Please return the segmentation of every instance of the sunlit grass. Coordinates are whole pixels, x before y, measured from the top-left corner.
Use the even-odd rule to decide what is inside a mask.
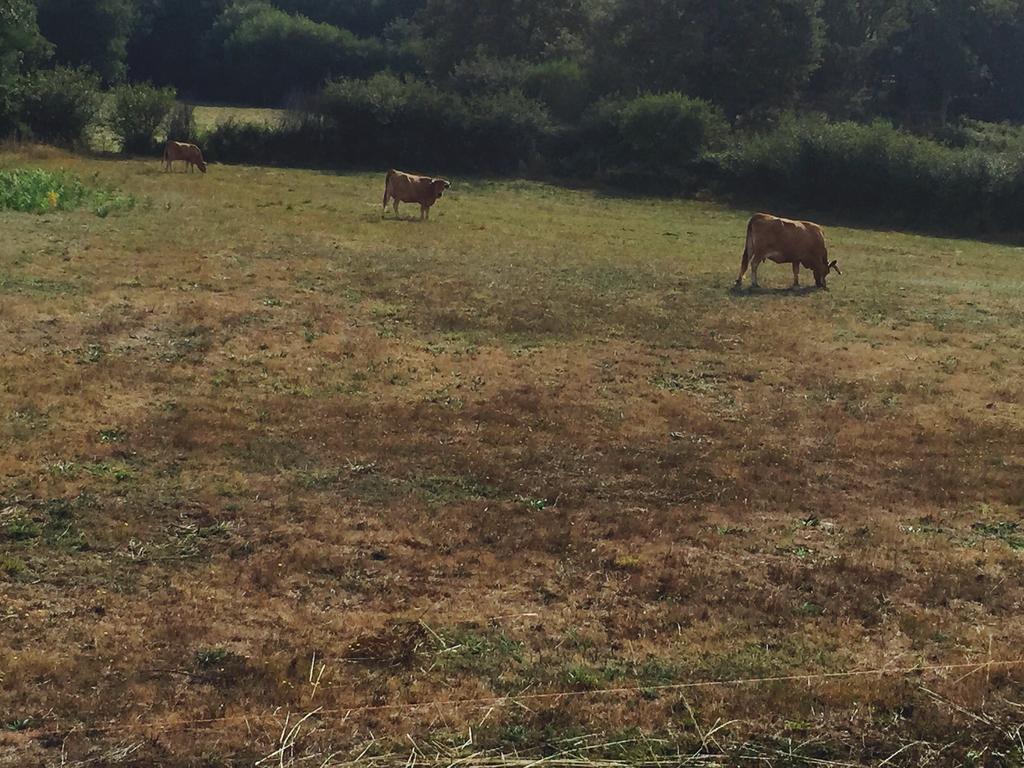
[[[857,229],[824,221],[831,252],[844,270],[827,291],[789,291],[789,267],[765,265],[762,291],[733,290],[749,212],[700,201],[624,198],[539,183],[456,179],[427,222],[379,217],[384,176],[213,165],[206,176],[162,173],[159,161],[94,160],[30,147],[0,155],[0,167],[65,172],[149,202],[104,220],[83,208],[39,216],[0,213],[0,619],[0,710],[10,722],[80,728],[66,746],[69,763],[120,747],[94,724],[168,723],[150,761],[174,766],[212,757],[269,755],[281,730],[230,724],[189,731],[187,719],[355,709],[348,720],[323,717],[295,754],[330,754],[372,731],[382,749],[473,731],[473,748],[548,754],[565,734],[613,734],[628,726],[682,754],[702,749],[700,733],[728,722],[714,737],[726,749],[751,740],[777,748],[813,743],[818,758],[850,760],[848,744],[864,744],[869,764],[934,743],[959,756],[1002,740],[1024,694],[1017,672],[899,675],[664,691],[672,683],[1006,658],[1024,644],[1019,516],[1024,472],[1024,321],[1019,250],[1007,245]],[[638,686],[640,694],[543,700],[486,709],[358,711],[372,704]],[[26,751],[55,763],[51,746],[19,729]]]

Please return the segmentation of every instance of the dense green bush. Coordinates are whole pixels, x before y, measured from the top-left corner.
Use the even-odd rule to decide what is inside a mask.
[[[790,117],[766,135],[744,137],[715,158],[720,189],[749,198],[784,201],[807,208],[910,225],[966,230],[1019,229],[1023,221],[1019,209],[1006,205],[1006,200],[1019,198],[1024,174],[1021,155],[986,152],[972,148],[958,149],[906,133],[881,120],[870,125]]]
[[[274,160],[269,150],[269,146],[278,132],[269,126],[258,124],[240,122],[230,118],[205,135],[204,156],[208,162],[249,163],[271,164]]]
[[[360,38],[347,30],[299,16],[290,15],[265,3],[248,3],[230,7],[214,30],[223,37],[222,45],[225,97],[261,104],[279,104],[292,92],[317,89],[329,75],[365,76],[388,65],[388,53],[383,42],[375,38]]]
[[[518,92],[510,91],[486,95],[467,100],[417,80],[404,80],[391,75],[379,74],[367,80],[339,80],[328,84],[323,91],[319,108],[326,119],[335,142],[336,156],[341,162],[415,168],[429,167],[484,171],[505,171],[529,165],[536,160],[550,125],[544,106]]]
[[[228,120],[203,136],[204,158],[211,162],[250,163],[277,165],[335,167],[349,165],[349,161],[336,157],[332,150],[333,144],[315,120],[287,121],[279,127]]]
[[[720,111],[708,102],[674,93],[644,95],[631,100],[605,100],[592,107],[583,118],[578,129],[571,134],[562,167],[566,172],[583,177],[593,177],[639,189],[678,191],[691,187],[698,182],[699,161],[709,152],[721,148],[729,135],[729,125]]]
[[[112,110],[109,121],[112,132],[121,139],[123,150],[128,153],[145,154],[153,152],[156,147],[156,133],[167,117],[175,104],[175,93],[173,88],[158,88],[144,83],[121,85],[114,89]]]
[[[33,137],[43,141],[72,146],[85,144],[88,131],[96,121],[101,105],[100,81],[98,76],[84,69],[72,69],[60,67],[52,70],[39,70],[25,78],[22,89],[22,119]]]
[[[588,105],[591,97],[590,87],[584,70],[578,62],[564,59],[557,59],[534,64],[526,68],[521,77],[523,90],[528,95],[544,104],[555,118],[567,122],[574,121],[579,118]]]
[[[624,103],[617,116],[617,126],[631,161],[644,168],[657,168],[667,166],[674,169],[683,169],[705,152],[721,147],[729,133],[729,126],[720,110],[706,101],[690,98],[677,93],[645,95]]]
[[[526,68],[523,62],[511,58],[502,59],[481,55],[462,61],[454,66],[444,85],[448,88],[463,96],[491,94],[521,88],[523,84]]]
[[[545,154],[544,149],[552,130],[551,120],[544,105],[518,91],[509,91],[467,99],[464,104],[465,120],[456,134],[462,137],[460,157],[473,169],[504,173],[537,169]]]
[[[29,0],[4,0],[0,5],[0,137],[5,137],[14,132],[18,125],[21,108],[21,75],[35,67],[48,58],[51,52],[51,45],[40,35],[37,23],[35,5]]]

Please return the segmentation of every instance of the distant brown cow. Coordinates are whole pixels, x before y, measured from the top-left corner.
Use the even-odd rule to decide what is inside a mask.
[[[828,262],[828,253],[821,227],[813,222],[790,220],[758,212],[748,222],[745,246],[739,276],[736,281],[736,287],[740,286],[749,264],[751,271],[751,287],[758,287],[757,270],[761,263],[767,259],[777,263],[791,263],[793,270],[793,288],[799,287],[798,274],[801,265],[813,271],[817,287],[826,288],[826,276],[832,271],[841,274],[836,261]]]
[[[392,169],[387,172],[382,207],[382,219],[384,215],[389,198],[393,200],[394,215],[398,217],[398,207],[400,202],[419,203],[421,210],[421,220],[429,218],[429,208],[442,196],[444,191],[450,187],[450,182],[445,179],[414,175]]]
[[[184,161],[187,165],[190,173],[196,166],[204,174],[207,170],[207,164],[204,160],[200,148],[193,144],[173,141],[168,141],[166,145],[163,158],[166,171],[170,171],[174,161]]]

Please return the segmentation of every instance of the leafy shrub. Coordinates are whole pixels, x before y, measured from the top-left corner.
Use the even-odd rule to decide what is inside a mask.
[[[402,167],[422,167],[439,165],[458,152],[460,126],[464,117],[462,100],[455,94],[444,92],[418,80],[404,81],[392,75],[379,74],[367,80],[344,79],[328,83],[322,92],[320,109],[332,128],[340,155],[348,163],[369,163]]]
[[[35,4],[29,0],[6,0],[0,4],[0,136],[7,136],[17,128],[21,102],[20,81],[22,73],[33,69],[50,56],[53,47],[41,36],[37,25]]]
[[[123,150],[130,153],[143,154],[151,153],[155,148],[155,135],[175,104],[175,92],[173,88],[158,88],[146,83],[121,85],[114,89],[112,113],[110,117],[110,126],[114,133],[121,139]]]
[[[782,120],[777,128],[764,135],[745,137],[715,159],[723,191],[779,200],[811,208],[917,226],[933,226],[964,231],[1019,228],[1021,219],[1007,200],[1020,201],[1024,185],[1024,168],[1019,153],[995,153],[972,149],[957,149],[906,133],[881,120],[867,125],[791,116]]]
[[[263,104],[278,104],[292,92],[318,88],[329,75],[363,76],[387,66],[388,54],[382,42],[374,38],[360,38],[347,30],[279,10],[266,3],[247,3],[230,7],[219,23],[225,66],[227,96]]]
[[[529,96],[543,103],[556,118],[566,122],[578,120],[590,101],[590,87],[583,69],[578,63],[568,60],[552,60],[529,66],[522,77],[524,92]]]
[[[89,129],[96,120],[101,105],[100,82],[98,76],[84,69],[73,69],[61,67],[51,70],[39,70],[25,78],[22,91],[22,119],[32,135],[39,140],[70,146],[84,144]]]
[[[330,127],[338,155],[345,162],[415,168],[429,167],[481,171],[505,171],[528,164],[535,160],[550,122],[542,105],[514,90],[465,99],[417,80],[403,80],[392,75],[379,74],[367,80],[340,80],[329,83],[322,92],[320,108]]]
[[[177,102],[170,111],[166,120],[166,139],[175,141],[193,143],[198,142],[198,134],[193,105]]]
[[[551,122],[546,108],[540,103],[515,90],[466,100],[465,105],[466,117],[459,134],[463,134],[462,155],[474,170],[509,172],[526,169],[537,164],[543,154],[542,149],[551,131]],[[450,164],[457,158],[450,158]]]
[[[590,176],[642,190],[677,191],[692,186],[701,159],[708,153],[723,146],[729,134],[729,126],[720,110],[704,100],[690,98],[677,93],[643,95],[631,100],[605,100],[592,107],[581,121],[579,128],[570,135],[570,144],[563,152],[567,157],[566,170],[577,175]]]
[[[30,213],[42,213],[54,210],[65,211],[87,206],[92,208],[97,215],[104,216],[114,210],[130,209],[134,204],[134,198],[97,184],[87,185],[75,177],[63,172],[52,172],[39,169],[0,170],[0,210],[12,210]]]
[[[492,94],[522,87],[526,67],[522,61],[515,59],[505,59],[482,55],[455,64],[446,84],[454,91],[462,96]]]
[[[232,118],[220,124],[206,135],[204,153],[206,160],[216,162],[245,162],[268,163],[272,161],[268,149],[274,129],[264,125],[240,122]]]
[[[338,158],[333,156],[330,143],[322,128],[313,120],[290,121],[279,127],[241,122],[232,119],[221,124],[204,136],[204,156],[208,161],[235,163],[247,162],[271,165],[281,164],[296,166],[333,166],[339,164]]]
[[[687,97],[677,93],[644,95],[623,104],[617,116],[618,130],[628,150],[630,160],[649,169],[665,166],[678,169],[684,168],[705,152],[721,147],[729,132],[729,126],[720,110],[708,102]]]

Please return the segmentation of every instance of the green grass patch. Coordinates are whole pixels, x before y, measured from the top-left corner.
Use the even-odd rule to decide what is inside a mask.
[[[86,184],[76,177],[64,171],[50,171],[39,169],[0,170],[0,209],[40,214],[55,211],[65,211],[88,208],[101,217],[118,210],[129,210],[135,206],[135,197],[101,185],[95,177],[92,184]]]
[[[24,561],[17,557],[10,555],[0,555],[0,574],[8,578],[17,578],[22,575],[27,571],[27,567]]]
[[[1024,550],[1024,532],[1016,522],[1000,521],[992,523],[981,522],[972,524],[971,528],[977,534],[986,538],[994,538],[1002,541],[1013,550]]]
[[[469,629],[456,629],[442,634],[445,647],[438,653],[438,659],[441,666],[450,671],[457,671],[494,680],[511,670],[522,673],[524,664],[523,651],[523,644],[499,632],[482,632]]]
[[[433,476],[418,477],[414,481],[416,489],[429,503],[442,504],[477,498],[494,498],[498,495],[494,489],[471,478],[463,477]]]

